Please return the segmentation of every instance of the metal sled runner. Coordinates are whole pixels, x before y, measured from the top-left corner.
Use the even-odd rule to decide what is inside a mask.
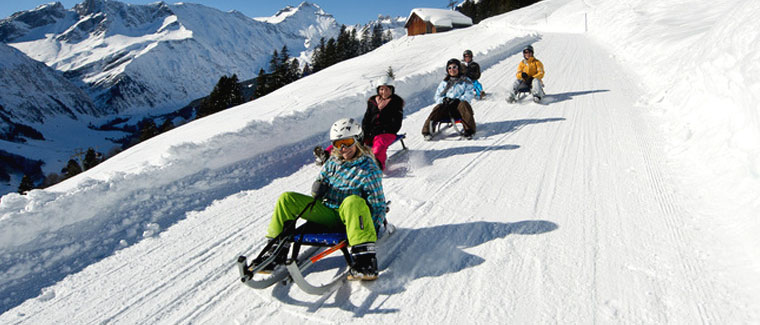
[[[260,256],[274,244],[275,250],[271,257],[257,265],[248,265],[246,256],[240,256],[237,261],[241,281],[252,288],[259,289],[266,288],[278,282],[287,283],[292,280],[304,291],[310,294],[321,295],[332,290],[337,285],[341,284],[353,262],[348,251],[346,234],[339,232],[329,232],[318,225],[308,222],[295,229],[292,224],[279,236],[264,248]],[[322,285],[312,285],[305,280],[303,273],[318,261],[332,253],[339,250],[342,252],[349,267],[327,283]],[[257,273],[273,262],[279,251],[293,244],[292,256],[286,262],[283,268],[278,266],[271,275],[262,279],[256,279]],[[315,256],[311,256],[322,248],[328,248]],[[301,255],[302,246],[310,247]]]
[[[315,295],[321,295],[330,292],[339,286],[346,278],[350,269],[354,262],[348,250],[348,242],[345,232],[337,232],[329,230],[317,224],[307,222],[296,229],[291,223],[282,234],[265,246],[259,256],[261,256],[275,244],[275,252],[272,257],[263,261],[259,265],[247,264],[247,256],[240,256],[237,261],[241,281],[250,287],[256,289],[263,289],[279,282],[286,284],[292,281],[304,292]],[[338,250],[342,252],[346,262],[347,268],[324,284],[316,285],[309,283],[305,278],[304,274],[309,268],[322,259]],[[280,251],[290,244],[294,244],[291,256],[285,263],[284,268],[279,265],[269,277],[265,277],[257,273],[273,262]],[[389,237],[396,228],[387,222],[383,227],[384,234],[381,234],[381,238]],[[299,254],[303,246],[308,247],[304,253]],[[313,254],[322,249],[317,255]],[[256,277],[264,277],[261,279],[256,279]]]
[[[402,153],[408,151],[408,149],[404,142],[405,137],[406,139],[406,133],[396,134],[396,139],[390,144],[392,145],[397,142],[400,142],[403,148],[399,150],[388,156],[387,160],[389,160]]]

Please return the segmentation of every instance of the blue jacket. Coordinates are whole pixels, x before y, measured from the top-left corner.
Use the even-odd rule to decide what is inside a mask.
[[[352,161],[341,161],[336,157],[332,156],[324,164],[317,178],[320,181],[326,180],[329,185],[329,188],[325,196],[325,200],[324,205],[333,209],[338,209],[345,198],[351,195],[358,195],[366,200],[371,212],[374,225],[376,231],[380,230],[385,220],[386,204],[382,186],[382,173],[380,169],[377,165],[374,158],[368,155],[364,155]]]
[[[434,98],[436,104],[440,104],[443,102],[443,98],[446,97],[453,99],[458,99],[461,101],[471,102],[474,97],[474,87],[472,82],[469,78],[462,76],[458,82],[448,89],[444,95],[443,92],[447,85],[448,81],[445,80],[440,83],[436,91]]]

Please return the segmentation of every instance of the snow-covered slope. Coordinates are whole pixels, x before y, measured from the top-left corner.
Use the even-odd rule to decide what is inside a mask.
[[[757,213],[758,176],[750,171],[757,166],[735,157],[752,156],[755,146],[727,148],[699,136],[686,138],[670,125],[691,125],[695,134],[743,134],[747,124],[711,123],[691,116],[710,117],[713,95],[725,105],[728,118],[757,115],[757,106],[738,103],[718,92],[694,93],[683,87],[664,92],[660,84],[648,83],[651,73],[617,46],[650,49],[653,58],[683,69],[692,85],[712,82],[708,63],[723,59],[704,40],[722,36],[745,71],[757,71],[755,22],[741,18],[760,14],[759,6],[736,0],[713,4],[715,12],[733,13],[751,28],[705,16],[697,0],[666,4],[624,1],[597,2],[586,0],[548,0],[524,9],[489,19],[473,27],[441,34],[400,38],[367,55],[337,64],[282,88],[258,100],[190,123],[136,146],[89,171],[46,190],[33,190],[26,196],[10,194],[0,199],[0,283],[3,311],[1,323],[110,322],[141,323],[270,323],[274,322],[399,323],[422,320],[432,323],[755,323],[760,321],[760,258],[752,235],[760,231]],[[239,283],[233,261],[237,256],[259,251],[275,200],[282,191],[307,191],[318,170],[311,162],[310,147],[325,143],[329,124],[340,117],[362,115],[366,98],[375,91],[372,83],[390,65],[395,70],[397,92],[406,99],[404,127],[411,151],[391,162],[383,183],[392,206],[388,217],[400,230],[379,248],[381,278],[372,283],[347,283],[326,297],[313,297],[286,285],[256,292]],[[473,103],[478,132],[474,141],[423,142],[418,132],[432,106],[432,95],[448,57],[459,57],[464,48],[472,49],[484,72],[481,79],[490,97]],[[525,44],[532,44],[546,67],[547,105],[504,103],[504,98]],[[640,28],[645,17],[677,17],[688,21],[639,39],[608,31]],[[706,174],[700,165],[717,163],[689,153],[697,147],[742,168],[732,174]],[[712,56],[683,56],[657,44],[691,34],[690,50]],[[748,78],[725,91],[755,96],[756,81],[739,72],[728,76]],[[696,182],[711,183],[712,201]],[[648,23],[652,25],[673,23],[669,18]],[[593,27],[608,18],[612,27]],[[330,272],[315,269],[314,277]],[[739,5],[746,13],[732,12]]]

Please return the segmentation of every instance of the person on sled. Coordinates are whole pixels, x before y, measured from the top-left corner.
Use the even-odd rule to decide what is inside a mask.
[[[330,157],[323,165],[316,181],[328,185],[323,199],[302,215],[303,219],[325,226],[331,229],[342,230],[346,232],[354,264],[348,274],[348,280],[375,280],[378,276],[375,246],[379,230],[384,226],[386,206],[382,183],[382,174],[370,149],[361,143],[362,133],[361,125],[353,119],[346,118],[335,121],[330,130],[330,139],[334,148]],[[266,236],[270,241],[283,231],[285,223],[292,220],[314,200],[311,196],[293,192],[285,192],[278,198]],[[279,264],[286,263],[289,247],[282,250],[273,263],[262,271],[270,272]],[[268,251],[253,264],[260,263],[270,257],[274,252]]]
[[[516,75],[517,79],[514,83],[511,91],[507,99],[510,103],[515,102],[518,90],[523,89],[530,90],[533,96],[533,100],[539,103],[544,96],[544,94],[542,78],[544,77],[544,68],[542,63],[534,57],[534,51],[533,46],[529,45],[524,48],[523,53],[524,58],[519,64]]]
[[[367,102],[367,107],[362,122],[362,129],[364,136],[363,143],[372,148],[372,152],[382,170],[385,170],[387,155],[387,149],[396,139],[397,134],[402,125],[404,101],[401,97],[395,94],[395,89],[392,78],[383,75],[377,82],[376,90],[377,94],[369,98]],[[333,146],[328,146],[324,151],[319,147],[315,148],[316,163],[319,167],[324,163],[329,156]]]
[[[426,141],[432,140],[430,125],[431,121],[438,121],[449,118],[451,115],[461,117],[464,132],[463,136],[467,139],[471,139],[476,130],[474,115],[470,102],[474,97],[474,89],[472,81],[461,71],[461,62],[453,57],[446,63],[446,76],[439,85],[434,96],[435,106],[423,125],[422,134]]]
[[[479,64],[473,61],[473,55],[472,51],[468,49],[463,52],[462,70],[465,75],[472,80],[475,91],[475,96],[479,99],[483,98],[486,95],[482,85],[478,80],[481,76],[481,72]]]
[[[395,88],[393,84],[393,80],[388,76],[384,76],[379,79],[377,83],[377,94],[369,98],[367,102],[367,107],[362,122],[362,128],[364,136],[364,143],[372,148],[372,152],[379,163],[381,169],[385,170],[387,155],[387,148],[396,140],[396,136],[402,125],[404,101],[401,97],[395,94]]]

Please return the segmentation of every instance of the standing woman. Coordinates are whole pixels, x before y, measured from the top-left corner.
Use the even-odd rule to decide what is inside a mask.
[[[345,230],[354,263],[348,276],[348,280],[375,280],[378,276],[375,248],[378,233],[385,224],[386,203],[382,185],[382,174],[369,148],[360,142],[362,134],[361,126],[354,119],[344,118],[335,122],[330,129],[330,138],[333,148],[331,155],[323,165],[316,182],[325,183],[328,187],[323,200],[318,202],[308,211],[302,215],[303,219],[336,230]],[[292,220],[313,201],[313,197],[295,192],[285,192],[279,198],[275,206],[266,237],[270,240],[276,237],[283,231],[285,223]],[[270,272],[279,264],[286,263],[289,247],[282,250],[272,263],[261,272]],[[274,251],[267,251],[259,259],[252,261],[255,265],[273,256]]]
[[[372,148],[372,152],[379,163],[381,170],[385,169],[387,156],[386,152],[388,147],[395,141],[397,133],[401,128],[403,117],[404,100],[399,96],[395,94],[395,88],[393,84],[393,80],[387,76],[382,76],[377,83],[377,94],[369,98],[367,102],[367,108],[362,121],[362,128],[364,135],[364,143]]]

